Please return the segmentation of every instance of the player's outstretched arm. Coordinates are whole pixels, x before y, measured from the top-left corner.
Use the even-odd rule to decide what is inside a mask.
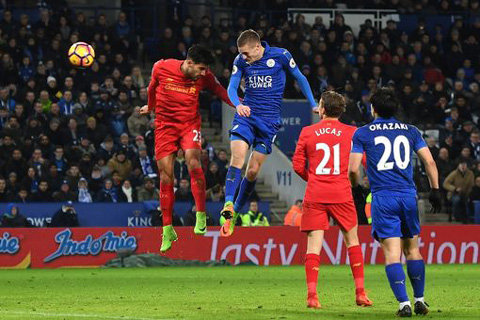
[[[354,152],[350,153],[349,164],[349,179],[351,183],[352,187],[356,187],[359,183],[360,179],[360,168],[362,161],[363,157],[363,153],[359,153]]]
[[[308,181],[308,171],[306,167],[307,156],[306,151],[306,145],[304,137],[304,132],[302,129],[299,139],[297,143],[296,149],[292,159],[293,168],[294,170],[303,180]]]
[[[312,109],[316,109],[318,107],[313,95],[310,85],[307,79],[301,72],[298,67],[297,67],[292,70],[291,69],[291,74],[294,76],[298,83],[302,91],[302,92],[307,99]]]
[[[209,71],[206,75],[205,78],[205,87],[211,92],[218,97],[223,101],[228,104],[232,107],[235,108],[235,106],[232,102],[229,97],[226,89],[222,86],[213,73]]]
[[[438,172],[436,164],[434,160],[428,147],[424,147],[418,150],[417,149],[417,154],[424,165],[428,179],[430,184],[431,190],[429,198],[429,201],[432,206],[431,212],[435,213],[440,212],[441,208],[442,197],[439,189]]]

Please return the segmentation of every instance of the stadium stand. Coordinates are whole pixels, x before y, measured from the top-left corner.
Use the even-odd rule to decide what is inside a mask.
[[[289,19],[286,8],[293,6],[304,8],[336,8],[334,1],[277,0],[275,10],[266,10],[267,1],[240,1],[220,0],[220,8],[237,7],[249,8],[249,12],[235,11],[231,14],[195,18],[189,15],[188,3],[168,6],[168,18],[158,37],[150,38],[138,33],[134,11],[120,11],[114,21],[101,12],[92,17],[64,5],[49,5],[34,9],[3,8],[0,21],[0,202],[32,202],[51,201],[50,193],[55,201],[132,202],[128,184],[135,190],[135,198],[158,199],[158,193],[149,185],[158,178],[153,153],[153,121],[136,115],[136,108],[146,104],[149,66],[159,58],[184,58],[189,45],[199,43],[211,48],[217,60],[214,70],[220,82],[226,87],[229,80],[231,64],[237,53],[235,41],[238,32],[254,27],[272,46],[285,47],[291,52],[307,78],[317,98],[323,91],[332,89],[344,93],[348,103],[343,122],[361,126],[372,120],[368,98],[378,87],[387,86],[396,89],[402,106],[399,118],[418,126],[430,140],[429,146],[436,159],[442,181],[464,160],[477,178],[480,174],[480,142],[479,138],[480,90],[479,40],[480,34],[480,9],[478,1],[416,1],[343,1],[344,8],[377,9],[393,9],[401,13],[446,14],[453,11],[462,12],[449,25],[437,24],[432,28],[428,17],[418,19],[412,31],[402,30],[394,19],[380,30],[366,20],[356,34],[339,13],[331,26],[316,18],[314,24],[307,24],[303,15],[297,14]],[[214,150],[220,129],[219,100],[205,93],[201,98],[204,134],[202,162],[209,186],[207,193],[212,201],[222,201],[226,159],[223,150]],[[82,70],[70,67],[65,53],[70,45],[81,39],[95,46],[97,60],[91,68]],[[299,86],[289,77],[285,98],[303,98]],[[415,171],[419,192],[426,192],[426,175],[420,165]],[[180,157],[175,168],[177,187],[187,174]],[[462,202],[470,202],[470,194],[461,194]],[[183,189],[179,192],[186,199],[192,198]],[[444,189],[446,204],[451,198]],[[261,192],[255,197],[263,200]]]

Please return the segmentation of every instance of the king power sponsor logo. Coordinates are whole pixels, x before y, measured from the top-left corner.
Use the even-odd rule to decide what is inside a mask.
[[[49,262],[64,256],[74,256],[78,255],[83,256],[96,256],[104,252],[115,252],[121,249],[128,249],[134,251],[137,247],[137,239],[133,236],[129,236],[127,231],[122,231],[120,236],[115,235],[113,231],[108,231],[96,238],[91,235],[87,235],[83,240],[78,241],[72,239],[72,231],[69,229],[65,229],[55,235],[55,242],[59,244],[57,250],[45,258],[43,262]]]
[[[17,253],[20,249],[20,241],[18,237],[11,236],[9,232],[4,232],[1,238],[0,239],[0,254],[8,254],[12,255]]]

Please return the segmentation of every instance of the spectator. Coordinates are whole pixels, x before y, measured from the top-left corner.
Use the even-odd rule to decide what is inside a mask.
[[[132,169],[132,165],[131,160],[127,159],[124,149],[119,149],[121,150],[118,150],[114,157],[108,161],[107,166],[109,170],[110,173],[117,171],[119,174],[122,180],[123,180],[130,176]]]
[[[150,157],[147,152],[146,146],[145,145],[141,145],[138,150],[138,156],[134,166],[135,167],[141,168],[142,172],[143,175],[152,178],[157,178],[156,166],[154,162]],[[175,167],[174,169],[176,173],[176,166],[177,162],[175,162]],[[181,148],[179,151],[180,152]]]
[[[220,186],[224,184],[224,177],[220,174],[218,164],[215,162],[211,162],[209,166],[209,168],[205,175],[206,177],[206,189],[208,190],[212,188],[217,185]]]
[[[206,190],[206,199],[212,202],[220,202],[224,201],[225,197],[224,187],[218,184],[216,185],[210,189]]]
[[[54,213],[51,220],[50,227],[64,227],[62,228],[80,227],[78,217],[72,202],[68,201],[67,203],[63,205],[59,210]]]
[[[221,148],[218,152],[217,159],[214,161],[216,162],[218,166],[219,172],[223,177],[224,175],[225,177],[228,166],[228,161],[227,154],[226,150],[222,149]]]
[[[139,110],[140,112],[140,106],[136,106],[127,121],[127,124],[130,135],[135,137],[137,136],[141,136],[146,132],[148,125],[148,118],[144,116],[140,115]]]
[[[188,179],[184,178],[180,180],[178,189],[176,190],[175,195],[175,200],[178,201],[192,202],[194,201],[193,196],[190,189],[190,183]]]
[[[52,192],[49,189],[48,181],[46,180],[40,180],[39,184],[38,185],[38,190],[34,193],[32,193],[31,198],[30,198],[32,202],[53,202]]]
[[[93,201],[92,195],[91,194],[88,189],[88,183],[86,179],[82,177],[78,182],[78,202],[83,203],[92,203]]]
[[[7,212],[3,214],[2,218],[1,223],[0,225],[4,228],[19,228],[32,227],[31,223],[24,216],[20,214],[19,208],[16,204],[12,203],[10,203],[7,207]]]
[[[70,189],[70,188],[69,184],[67,180],[64,180],[61,185],[60,190],[53,193],[53,199],[57,202],[76,201],[77,199],[76,195]]]
[[[7,189],[7,184],[5,178],[1,177],[0,178],[0,203],[4,203],[12,201],[13,199],[11,192]]]
[[[137,193],[139,202],[153,200],[158,200],[159,192],[159,191],[155,186],[153,179],[146,177],[145,176],[143,184],[140,188],[139,186]]]
[[[30,202],[29,192],[28,191],[25,187],[20,185],[19,190],[14,200],[17,203],[26,203]]]
[[[119,202],[126,202],[128,203],[137,202],[137,196],[136,191],[132,186],[129,180],[127,179],[125,180],[124,180],[122,185],[119,191]]]
[[[452,204],[452,212],[457,222],[468,223],[467,207],[467,203],[474,184],[474,176],[472,171],[468,169],[466,161],[461,161],[458,165],[457,169],[451,172],[444,181],[443,186],[448,192],[447,198]]]
[[[246,213],[241,215],[242,225],[243,226],[268,226],[270,225],[268,220],[267,217],[263,215],[263,213],[258,211],[258,204],[255,200],[250,202],[249,211]]]
[[[289,226],[295,226],[299,227],[301,224],[301,220],[303,212],[303,200],[299,199],[298,199],[291,207],[285,216],[284,221],[284,225]]]
[[[184,151],[180,148],[177,152],[176,158],[174,164],[174,177],[178,182],[182,179],[189,179],[189,175],[184,155]]]
[[[113,187],[113,183],[111,179],[105,179],[103,188],[100,190],[97,196],[97,202],[105,202],[114,203],[118,202],[118,192],[114,186]]]

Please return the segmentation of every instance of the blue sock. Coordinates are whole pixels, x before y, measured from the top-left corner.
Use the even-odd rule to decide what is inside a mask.
[[[231,166],[228,169],[226,177],[225,188],[226,186],[225,195],[225,202],[229,202],[227,201],[233,202],[234,200],[235,194],[240,184],[241,180],[241,169]]]
[[[415,298],[420,298],[424,296],[425,280],[425,265],[423,260],[407,260],[407,272],[411,282],[413,289]]]
[[[401,263],[396,263],[385,266],[386,273],[392,290],[393,291],[398,302],[404,302],[409,300],[407,295],[405,281],[405,274]]]
[[[234,212],[239,212],[246,202],[250,196],[254,189],[256,182],[256,180],[252,181],[250,181],[245,177],[244,177],[241,182],[239,192],[235,201],[234,208]]]

